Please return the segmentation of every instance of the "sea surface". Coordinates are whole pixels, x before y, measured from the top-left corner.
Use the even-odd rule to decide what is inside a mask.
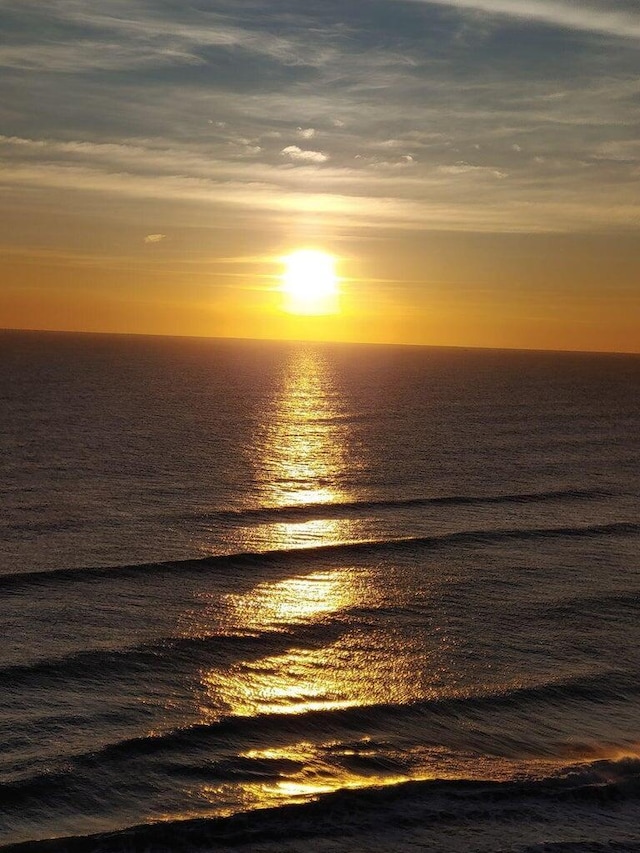
[[[0,850],[64,851],[193,850],[310,851],[640,851],[640,356],[3,332],[0,339]]]

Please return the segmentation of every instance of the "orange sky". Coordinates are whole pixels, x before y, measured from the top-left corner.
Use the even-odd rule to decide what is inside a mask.
[[[337,255],[340,280],[340,311],[337,315],[298,317],[286,312],[280,287],[282,264],[278,254],[226,263],[173,247],[168,239],[120,258],[49,250],[13,252],[4,259],[0,307],[3,327],[240,337],[345,340],[442,345],[593,350],[634,352],[639,350],[637,282],[640,278],[634,239],[607,236],[571,238],[565,236],[509,237],[429,234],[411,240],[396,238],[361,243],[326,241],[320,245]]]

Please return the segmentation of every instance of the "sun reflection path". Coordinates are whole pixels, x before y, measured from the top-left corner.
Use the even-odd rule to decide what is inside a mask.
[[[385,767],[374,753],[351,755],[349,745],[331,744],[331,738],[344,736],[330,731],[333,714],[318,728],[319,719],[346,708],[408,703],[428,693],[424,680],[435,678],[436,658],[431,673],[424,671],[425,647],[419,636],[412,638],[393,623],[393,610],[406,604],[407,584],[394,564],[357,558],[348,563],[332,558],[330,549],[316,557],[306,550],[295,563],[289,556],[281,562],[272,553],[267,567],[257,564],[255,582],[248,590],[243,575],[235,592],[204,591],[195,634],[237,638],[240,655],[225,656],[223,643],[220,657],[201,669],[197,694],[202,723],[213,723],[223,718],[272,717],[271,722],[229,748],[238,750],[237,758],[255,768],[256,779],[199,786],[198,796],[220,808],[232,787],[232,799],[244,798],[246,808],[306,798],[326,791],[375,783],[388,784],[413,776],[413,765],[405,767],[402,756]],[[326,518],[328,504],[358,501],[362,496],[351,486],[363,457],[350,446],[350,421],[327,360],[313,348],[292,350],[271,409],[266,411],[251,451],[260,505],[267,510],[265,519],[246,531],[245,550],[282,551],[304,546],[327,545],[364,538],[347,517]],[[372,612],[391,614],[388,627],[371,617]],[[350,732],[348,737],[367,738],[367,732]],[[304,714],[311,714],[310,727],[305,728]],[[297,510],[287,517],[287,507]]]
[[[259,583],[248,592],[227,594],[212,605],[211,619],[217,623],[217,634],[229,636],[251,637],[259,640],[260,654],[247,656],[223,666],[203,670],[201,674],[201,709],[204,720],[215,720],[225,716],[253,717],[266,714],[303,714],[312,711],[331,711],[349,707],[408,703],[429,693],[424,679],[438,678],[435,672],[425,673],[421,666],[425,653],[422,641],[393,628],[372,627],[369,615],[390,601],[399,604],[403,594],[384,571],[366,564],[341,566]]]
[[[358,539],[360,523],[345,517],[328,519],[326,509],[332,505],[357,500],[359,496],[353,486],[362,463],[362,452],[354,451],[350,414],[331,363],[321,349],[311,345],[292,348],[284,365],[279,383],[255,433],[253,442],[247,450],[254,473],[252,496],[269,516],[257,524],[253,522],[237,532],[239,550],[274,550],[330,544]],[[287,508],[309,510],[296,518],[286,517]]]
[[[213,670],[203,674],[203,681],[210,708],[222,708],[235,716],[250,716],[273,713],[299,714],[314,710],[326,710],[347,707],[363,699],[353,687],[354,673],[343,673],[343,659],[335,645],[303,647],[300,639],[284,652],[274,650],[257,659],[235,663],[224,672]],[[318,571],[260,584],[248,593],[226,596],[218,610],[225,614],[220,621],[222,630],[256,636],[283,633],[289,635],[295,626],[310,626],[342,614],[343,624],[339,628],[340,633],[349,632],[350,624],[347,615],[351,608],[366,601],[372,603],[376,596],[375,587],[371,585],[368,570],[345,567],[328,571]],[[265,651],[271,645],[265,641]]]
[[[261,463],[266,504],[272,507],[335,502],[347,499],[342,483],[347,469],[347,437],[342,419],[341,401],[326,360],[320,353],[304,349],[293,352],[284,374],[281,388],[264,435]]]
[[[228,600],[227,618],[230,625],[242,625],[245,630],[250,631],[279,630],[288,625],[304,622],[332,613],[353,604],[357,594],[355,589],[346,583],[349,572],[335,572],[323,571],[301,576],[290,577],[274,583],[261,584],[253,590],[250,596],[230,596]]]

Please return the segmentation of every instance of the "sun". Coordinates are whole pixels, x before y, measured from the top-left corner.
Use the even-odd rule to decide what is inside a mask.
[[[315,315],[338,313],[338,280],[335,270],[336,260],[334,256],[322,251],[311,249],[300,249],[283,258],[285,268],[282,277],[282,290],[285,296],[285,308],[289,313]]]

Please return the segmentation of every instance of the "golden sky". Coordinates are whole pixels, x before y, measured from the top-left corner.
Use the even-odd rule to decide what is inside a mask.
[[[0,327],[272,338],[283,337],[451,345],[625,351],[640,351],[640,77],[640,13],[634,0],[356,0],[312,4],[299,0],[105,1],[59,0],[55,4],[6,0],[1,5],[0,90],[1,224]],[[286,312],[280,288],[284,257],[302,247],[335,255],[340,311],[317,317]]]

